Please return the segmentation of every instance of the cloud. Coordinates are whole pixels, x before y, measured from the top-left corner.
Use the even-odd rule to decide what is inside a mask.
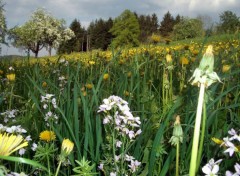
[[[48,11],[55,17],[59,19],[65,19],[68,27],[74,19],[78,19],[83,26],[88,27],[89,23],[97,19],[101,18],[106,20],[110,17],[114,18],[118,16],[126,9],[133,11],[140,15],[141,14],[150,15],[156,13],[160,22],[165,14],[169,11],[174,17],[177,15],[192,17],[196,17],[199,15],[206,15],[211,17],[215,21],[219,21],[219,16],[223,11],[229,10],[237,14],[237,16],[240,16],[240,12],[239,10],[240,4],[240,0],[40,0],[2,0],[6,3],[5,7],[5,15],[7,20],[7,24],[8,28],[23,24],[30,19],[31,14],[38,8],[44,8]]]
[[[218,20],[219,14],[226,10],[231,10],[238,15],[240,15],[238,7],[240,7],[240,1],[238,0],[194,0],[127,0],[59,0],[20,0],[10,0],[6,2],[5,9],[8,23],[10,27],[21,24],[28,20],[30,16],[37,8],[44,7],[50,12],[57,18],[65,19],[68,26],[76,17],[86,28],[90,22],[100,18],[107,19],[110,17],[114,18],[118,16],[126,9],[136,12],[139,14],[151,14],[156,13],[159,18],[159,21],[161,21],[164,14],[168,11],[175,16],[178,14],[185,16],[195,17],[200,14],[205,15],[213,16],[214,20]]]
[[[214,21],[218,21],[219,14],[227,10],[231,10],[239,16],[240,14],[239,8],[240,6],[240,1],[238,0],[165,0],[161,1],[157,0],[153,0],[155,4],[159,7],[167,9],[172,15],[176,15],[178,14],[182,16],[186,16],[193,17],[193,18],[199,15],[207,15],[212,17]],[[165,13],[161,13],[162,17]]]

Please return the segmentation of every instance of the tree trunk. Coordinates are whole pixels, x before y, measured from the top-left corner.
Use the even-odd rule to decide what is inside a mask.
[[[34,52],[35,56],[36,59],[38,56],[38,52]]]
[[[38,55],[40,48],[39,42],[37,42],[34,49],[32,49],[32,51],[35,55],[35,58],[39,57],[38,56]]]
[[[51,54],[52,46],[49,46],[48,49],[49,56],[51,56]]]

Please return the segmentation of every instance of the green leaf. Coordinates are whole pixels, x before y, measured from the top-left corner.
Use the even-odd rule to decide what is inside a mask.
[[[0,159],[11,161],[16,162],[27,164],[37,168],[40,168],[46,171],[48,171],[48,169],[42,165],[35,161],[28,159],[20,157],[5,156],[1,156],[0,154]]]

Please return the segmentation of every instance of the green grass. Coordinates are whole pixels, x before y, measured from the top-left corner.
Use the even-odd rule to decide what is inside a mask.
[[[22,125],[32,136],[33,141],[39,142],[39,132],[49,129],[44,119],[46,113],[42,107],[41,96],[47,93],[55,95],[59,107],[54,111],[59,117],[58,124],[52,125],[57,137],[55,145],[60,152],[61,142],[64,138],[68,138],[75,143],[74,151],[70,156],[71,165],[75,166],[74,160],[81,160],[83,156],[95,166],[94,171],[98,172],[97,167],[104,158],[103,145],[106,135],[103,130],[102,118],[97,110],[103,99],[113,95],[120,96],[128,102],[133,114],[141,118],[141,123],[142,134],[138,137],[129,150],[143,165],[136,175],[165,175],[175,172],[175,147],[170,145],[168,141],[171,137],[175,115],[180,115],[185,138],[180,146],[180,176],[188,173],[191,154],[192,139],[198,94],[198,88],[190,85],[188,81],[199,61],[206,45],[213,42],[219,43],[212,46],[216,48],[215,59],[215,69],[223,83],[214,83],[207,91],[206,113],[207,117],[206,130],[200,168],[212,157],[225,157],[221,154],[222,150],[211,141],[211,137],[224,137],[231,128],[239,128],[240,108],[239,46],[232,46],[229,41],[238,39],[238,35],[223,35],[196,39],[173,42],[165,46],[170,48],[169,53],[165,49],[154,48],[147,46],[139,46],[139,50],[145,47],[146,51],[132,54],[130,49],[123,58],[125,50],[113,51],[111,61],[106,60],[104,52],[74,54],[66,56],[47,57],[36,59],[20,59],[6,60],[0,63],[0,69],[4,72],[0,76],[2,80],[7,76],[9,65],[15,68],[16,79],[14,83],[11,106],[20,111],[16,122],[12,122],[4,125]],[[2,81],[0,85],[1,92],[0,97],[0,107],[1,113],[9,109],[10,92],[12,84]],[[11,170],[20,171],[33,172],[33,168],[24,165],[20,168],[13,164],[4,161],[4,165]],[[61,173],[68,176],[72,171],[72,166],[61,167]],[[184,46],[198,43],[195,48],[199,49],[197,55]],[[222,64],[231,64],[231,69],[227,72],[222,72]],[[64,76],[67,81],[61,90],[59,76]],[[182,65],[180,61],[183,56],[189,59],[188,65]],[[33,159],[34,152],[29,150],[24,158]],[[171,54],[173,61],[169,63],[165,61],[166,54]],[[59,61],[64,58],[71,58],[66,66]],[[102,78],[105,72],[111,75],[107,81]],[[220,168],[222,172],[231,167],[227,165]],[[93,88],[86,88],[89,83],[93,84]],[[54,171],[57,167],[53,164],[50,168]],[[88,60],[95,61],[95,64],[89,64]],[[179,49],[173,49],[177,45],[181,45]],[[191,61],[192,57],[197,57],[196,61]],[[43,82],[47,83],[46,87],[41,86]],[[239,160],[232,158],[231,163]],[[57,163],[56,156],[52,159]]]

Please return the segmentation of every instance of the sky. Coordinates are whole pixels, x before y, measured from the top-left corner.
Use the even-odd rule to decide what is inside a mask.
[[[126,9],[130,10],[138,14],[149,15],[155,13],[157,16],[160,23],[164,15],[169,11],[174,17],[179,14],[181,16],[186,16],[194,18],[200,15],[204,15],[210,17],[209,19],[214,22],[219,22],[219,15],[225,11],[229,10],[235,13],[239,18],[240,14],[240,0],[2,0],[5,5],[4,7],[5,11],[5,15],[8,29],[9,29],[17,25],[21,25],[28,21],[32,13],[38,8],[45,8],[49,12],[56,18],[60,19],[64,19],[66,22],[66,26],[68,27],[74,19],[78,19],[83,27],[88,28],[89,23],[97,19],[101,18],[106,20],[110,17],[114,18],[118,16]],[[16,54],[21,55],[26,55],[26,53],[17,49],[10,47],[2,46],[2,51],[1,55],[12,55]],[[39,56],[47,55],[47,52],[43,50],[44,51],[40,51]]]

